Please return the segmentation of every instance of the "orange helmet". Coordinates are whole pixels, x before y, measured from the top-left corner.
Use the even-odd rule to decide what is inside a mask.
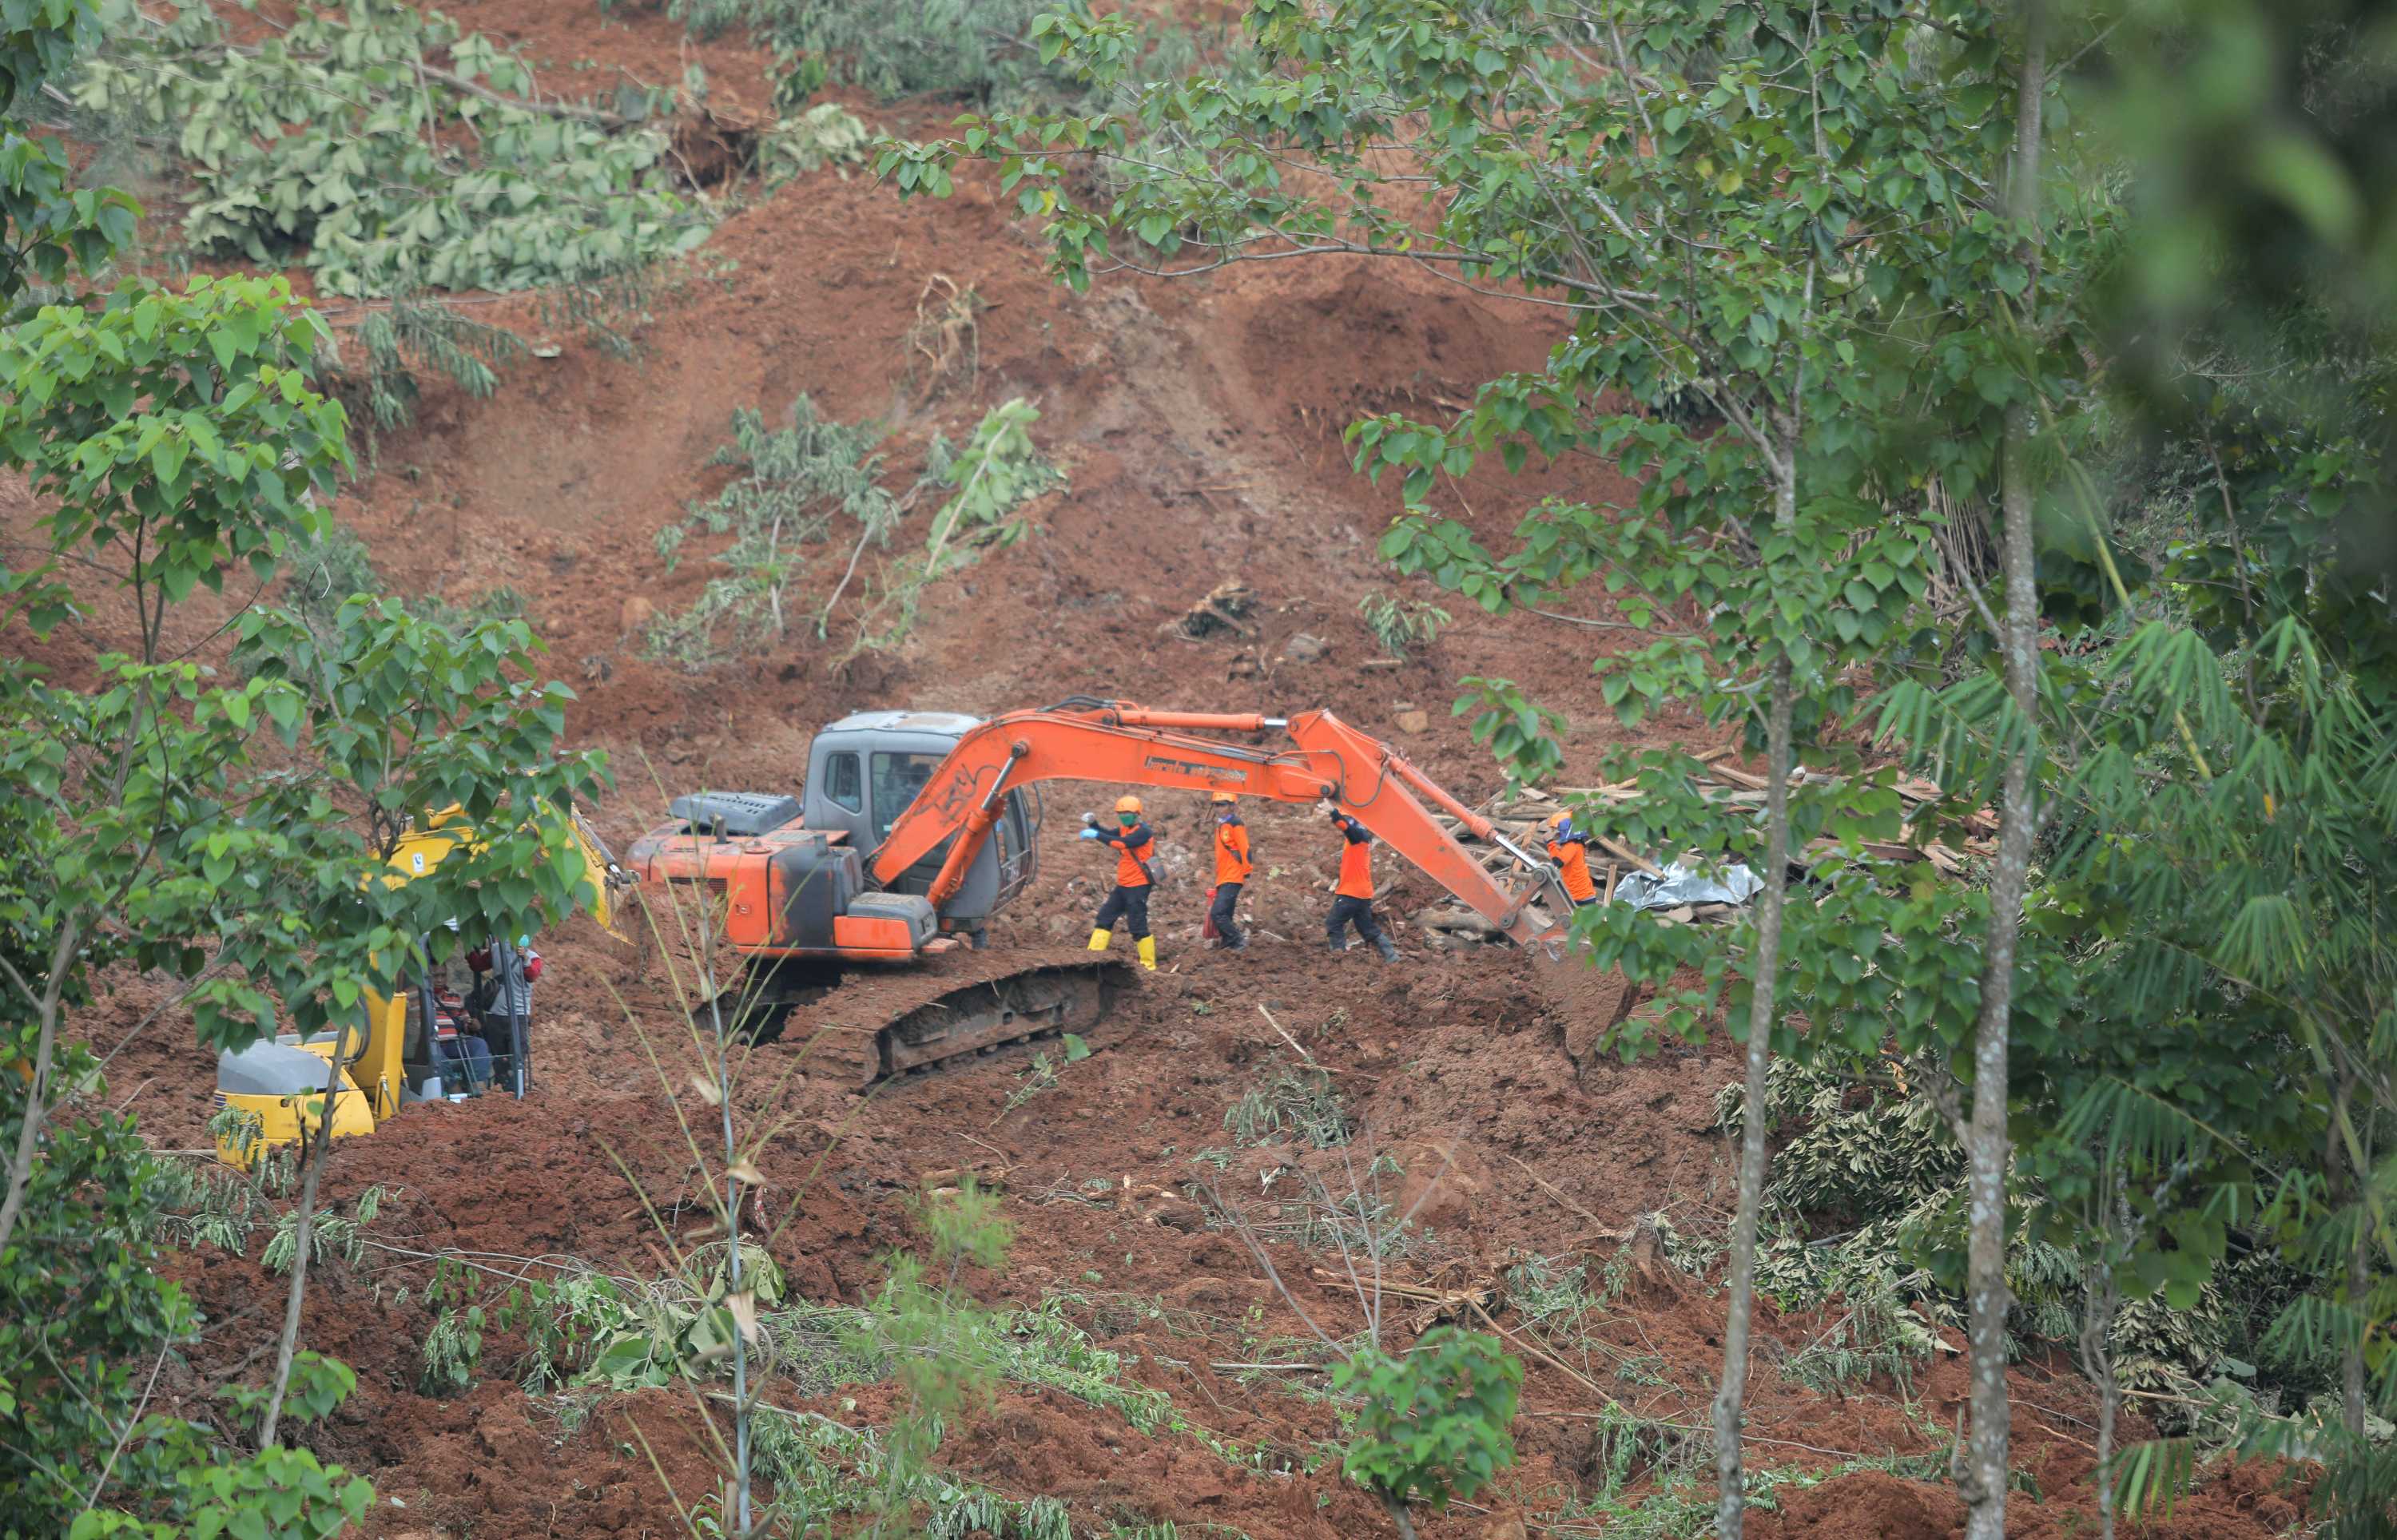
[[[1137,814],[1143,811],[1141,800],[1137,796],[1126,795],[1118,798],[1115,805],[1115,811],[1119,814],[1129,813]]]
[[[1237,803],[1237,797],[1234,793],[1220,790],[1211,793],[1210,800],[1211,804],[1231,804]]]

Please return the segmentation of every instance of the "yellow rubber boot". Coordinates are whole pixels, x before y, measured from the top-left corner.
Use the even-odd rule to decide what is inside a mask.
[[[1103,952],[1109,949],[1112,932],[1107,929],[1094,929],[1088,945],[1088,950]]]
[[[1153,936],[1145,936],[1138,939],[1136,948],[1141,967],[1150,971],[1155,971],[1157,966],[1156,955],[1156,944]]]

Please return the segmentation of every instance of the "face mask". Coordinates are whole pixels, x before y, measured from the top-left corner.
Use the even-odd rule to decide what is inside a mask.
[[[1137,821],[1137,815],[1124,814],[1126,815],[1118,815],[1119,825],[1127,829],[1132,827]]]

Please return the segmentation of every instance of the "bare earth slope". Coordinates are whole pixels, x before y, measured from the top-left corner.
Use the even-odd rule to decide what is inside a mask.
[[[1274,264],[1178,285],[1106,280],[1078,299],[1047,280],[1034,232],[978,178],[945,204],[904,206],[865,177],[822,173],[734,217],[659,297],[633,363],[561,336],[559,356],[521,364],[493,404],[436,393],[341,509],[397,592],[461,597],[512,584],[582,698],[570,736],[612,751],[620,783],[600,821],[619,843],[651,819],[662,786],[797,790],[813,727],[854,708],[904,705],[990,713],[1085,693],[1203,710],[1329,708],[1389,737],[1468,798],[1494,789],[1489,763],[1446,710],[1463,675],[1506,675],[1569,713],[1576,769],[1615,738],[1585,679],[1591,651],[1640,640],[1539,619],[1471,617],[1399,670],[1374,670],[1358,598],[1395,585],[1372,551],[1397,497],[1351,474],[1339,430],[1369,410],[1441,410],[1493,372],[1538,364],[1555,321],[1394,263]],[[1016,1386],[952,1431],[941,1459],[1003,1494],[1065,1500],[1079,1533],[1170,1518],[1186,1533],[1325,1537],[1386,1532],[1381,1516],[1321,1454],[1340,1426],[1315,1376],[1239,1369],[1312,1334],[1236,1236],[1203,1222],[1204,1184],[1265,1219],[1307,1170],[1337,1179],[1336,1156],[1284,1141],[1237,1148],[1225,1115],[1292,1055],[1260,1005],[1327,1069],[1400,1193],[1430,1233],[1390,1275],[1447,1289],[1494,1282],[1533,1255],[1622,1280],[1572,1361],[1530,1354],[1515,1470],[1477,1508],[1429,1520],[1435,1535],[1515,1534],[1492,1514],[1520,1510],[1535,1531],[1585,1534],[1617,1458],[1632,1488],[1698,1455],[1723,1308],[1711,1284],[1673,1267],[1657,1236],[1720,1231],[1729,1167],[1707,1122],[1737,1051],[1722,1039],[1629,1067],[1587,1052],[1593,1022],[1631,1007],[1617,983],[1519,954],[1434,955],[1407,929],[1399,967],[1324,954],[1318,938],[1332,842],[1301,813],[1256,812],[1258,943],[1240,957],[1199,951],[1204,808],[1158,798],[1167,878],[1156,902],[1168,966],[1127,998],[1093,1054],[1010,1111],[1032,1055],[1020,1046],[858,1097],[801,1062],[802,1024],[749,1067],[743,1111],[788,1120],[766,1159],[765,1237],[800,1295],[854,1303],[871,1294],[925,1174],[971,1167],[1002,1182],[1018,1239],[1006,1273],[967,1280],[984,1299],[1030,1305],[1051,1296],[1215,1441],[1138,1434],[1114,1411]],[[513,1341],[489,1344],[480,1384],[451,1400],[419,1393],[425,1254],[451,1248],[512,1275],[569,1256],[635,1277],[664,1269],[652,1207],[689,1242],[690,1158],[634,1023],[663,1042],[676,1030],[656,964],[577,921],[556,938],[540,994],[538,1095],[417,1109],[339,1152],[327,1183],[341,1203],[378,1183],[392,1190],[365,1264],[326,1268],[310,1292],[307,1343],[355,1364],[361,1391],[317,1440],[390,1497],[368,1529],[381,1536],[667,1534],[713,1478],[692,1401],[676,1391],[604,1398],[573,1427],[507,1381]],[[777,417],[803,391],[832,415],[888,422],[897,479],[936,428],[958,439],[991,404],[1024,395],[1071,484],[1036,508],[1037,535],[933,591],[906,646],[842,662],[850,627],[695,677],[639,657],[633,624],[697,592],[704,563],[663,576],[653,536],[725,474],[703,465],[739,406]],[[1765,1310],[1751,1419],[1760,1462],[1808,1469],[1937,1449],[1964,1392],[1961,1364],[1942,1354],[1915,1380],[1818,1396],[1776,1371],[1833,1321]],[[493,0],[449,8],[551,63],[675,73],[680,29],[653,13],[607,17],[579,0]],[[2016,1432],[2040,1490],[2011,1509],[2026,1536],[2087,1528],[2090,1398],[2062,1364],[2019,1369]],[[1938,1487],[1870,1472],[1789,1495],[1758,1534],[1935,1536],[1958,1533],[1962,1513]],[[163,1148],[199,1145],[214,1067],[168,1019],[122,1050],[110,1075]],[[206,1248],[178,1260],[214,1324],[179,1393],[201,1396],[279,1305],[280,1280]],[[910,398],[904,339],[934,273],[981,295],[978,376],[930,405]],[[998,944],[1051,944],[1085,927],[1103,873],[1053,816],[1039,891],[1004,919]],[[1480,471],[1437,497],[1494,540],[1543,493],[1601,498],[1622,490],[1604,468],[1581,464],[1519,480]],[[2265,1535],[2296,1512],[2266,1481],[2213,1484],[2153,1534]],[[1260,592],[1259,637],[1165,641],[1158,627],[1225,578]],[[1276,1243],[1276,1266],[1316,1323],[1337,1336],[1362,1324],[1341,1289],[1318,1286],[1334,1254]],[[703,50],[720,92],[762,100],[762,60],[731,40]],[[791,1402],[851,1421],[887,1412],[887,1391],[855,1388]],[[847,552],[818,551],[795,608],[812,615]],[[94,1016],[105,1049],[143,1003],[139,982]],[[944,109],[854,106],[886,126],[936,125]],[[1384,861],[1400,915],[1430,897]],[[1624,1413],[1646,1425],[1627,1454],[1609,1440]],[[1319,661],[1286,659],[1299,631],[1329,644]],[[1401,708],[1427,710],[1427,731],[1401,733]],[[1523,1330],[1502,1292],[1491,1319]],[[1659,740],[1699,731],[1667,717]]]

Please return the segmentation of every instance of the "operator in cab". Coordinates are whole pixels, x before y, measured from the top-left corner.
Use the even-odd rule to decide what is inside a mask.
[[[1156,946],[1149,928],[1147,909],[1153,880],[1154,838],[1142,817],[1142,804],[1139,797],[1127,795],[1118,800],[1115,811],[1118,829],[1111,832],[1099,827],[1093,815],[1085,815],[1085,825],[1078,837],[1103,843],[1118,852],[1116,883],[1098,909],[1088,949],[1104,952],[1109,949],[1113,929],[1119,921],[1127,924],[1133,937],[1141,967],[1154,972],[1156,966]]]
[[[1373,946],[1385,962],[1396,961],[1399,955],[1395,945],[1379,926],[1371,909],[1374,892],[1371,863],[1373,836],[1360,822],[1328,801],[1323,804],[1343,839],[1334,898],[1327,925],[1330,950],[1337,955],[1349,948],[1344,931],[1353,923],[1359,936]]]

